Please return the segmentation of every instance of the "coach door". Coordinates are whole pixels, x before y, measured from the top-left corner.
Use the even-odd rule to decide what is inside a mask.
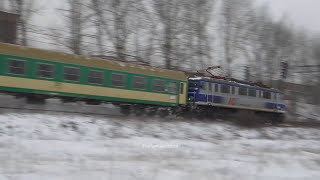
[[[179,104],[186,104],[186,97],[187,99],[186,95],[187,91],[186,93],[187,89],[186,91],[186,83],[182,82],[180,82],[179,93]]]

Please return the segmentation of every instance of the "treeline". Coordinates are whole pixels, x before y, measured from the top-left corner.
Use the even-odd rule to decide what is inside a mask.
[[[191,71],[198,70],[214,65],[221,65],[226,70],[226,74],[233,77],[244,77],[244,66],[248,66],[249,80],[270,82],[281,77],[281,62],[289,63],[288,76],[289,80],[294,81],[301,80],[315,83],[320,82],[320,73],[310,74],[300,74],[296,73],[298,66],[314,64],[320,64],[319,49],[319,40],[314,40],[313,36],[302,30],[296,29],[284,18],[276,22],[266,6],[259,6],[251,0],[63,0],[60,8],[55,11],[64,22],[64,26],[56,26],[53,22],[51,27],[40,30],[31,25],[32,17],[47,13],[38,6],[34,0],[11,0],[6,3],[8,8],[21,14],[19,33],[20,44],[25,45],[35,44],[31,41],[30,33],[34,36],[42,33],[39,39],[43,38],[50,43],[50,47],[69,52],[82,55],[99,55],[125,61],[132,61],[166,68]]]

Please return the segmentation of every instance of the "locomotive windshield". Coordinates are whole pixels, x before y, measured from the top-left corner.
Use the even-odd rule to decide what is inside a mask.
[[[189,82],[189,87],[190,89],[194,89],[197,88],[197,82]]]

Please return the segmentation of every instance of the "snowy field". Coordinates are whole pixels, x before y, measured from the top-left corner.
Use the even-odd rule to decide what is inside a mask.
[[[240,127],[227,122],[205,122],[176,119],[161,120],[156,118],[150,119],[145,118],[141,119],[104,116],[89,116],[69,114],[44,114],[2,111],[0,115],[0,180],[47,180],[74,179],[81,180],[98,180],[102,179],[125,180],[143,179],[148,180],[154,179],[191,180],[197,179],[201,180],[224,179],[291,179],[320,179],[320,129],[310,128],[277,127],[249,128]]]
[[[308,104],[301,103],[297,103],[297,108],[298,120],[303,120],[301,121],[307,120],[311,120],[320,121],[320,106]]]

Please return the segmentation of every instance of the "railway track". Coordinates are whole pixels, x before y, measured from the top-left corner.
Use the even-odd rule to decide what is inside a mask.
[[[118,107],[107,106],[103,106],[99,105],[99,106],[88,105],[77,103],[70,104],[68,103],[63,103],[53,100],[49,101],[49,103],[42,105],[27,104],[22,100],[18,100],[12,97],[0,95],[0,113],[13,112],[28,112],[32,113],[36,112],[51,113],[77,114],[82,115],[88,115],[105,116],[118,118],[123,117],[127,117],[121,113]],[[320,121],[311,119],[308,119],[303,121],[290,120],[286,120],[284,123],[280,123],[276,125],[261,125],[263,126],[288,127],[305,128],[320,128]],[[184,119],[172,117],[167,117],[166,119],[176,120],[181,121],[193,121],[190,119]],[[205,119],[207,120],[199,120],[204,121],[209,123],[216,120],[211,120]],[[146,119],[150,117],[147,117],[140,116],[136,118],[142,119]],[[229,121],[227,118],[223,121]]]
[[[28,112],[44,112],[61,113],[70,114],[93,115],[100,115],[104,116],[106,115],[115,117],[119,117],[124,116],[119,112],[119,108],[108,104],[95,106],[93,105],[89,105],[82,103],[63,103],[58,99],[50,99],[44,104],[29,104],[23,99],[17,99],[12,96],[0,94],[0,113],[6,112],[10,112],[14,111],[15,112],[19,111]]]
[[[16,110],[28,112],[48,112],[57,113],[74,114],[89,115],[93,115],[104,116],[106,115],[114,117],[124,117],[124,115],[120,114],[109,113],[105,113],[85,112],[72,111],[58,110],[42,109],[28,108],[10,107],[4,107],[0,106],[0,110],[12,110],[16,111]],[[0,113],[1,115],[1,111]]]
[[[119,113],[120,114],[114,113],[107,113],[87,112],[82,112],[66,110],[59,110],[35,108],[15,107],[6,107],[0,106],[0,114],[5,112],[3,112],[3,110],[7,110],[8,112],[15,111],[20,111],[33,113],[36,112],[55,113],[73,114],[86,115],[102,116],[115,117],[113,118],[128,117],[124,115]],[[307,121],[285,121],[284,123],[280,123],[275,125],[265,124],[260,125],[257,127],[267,127],[271,126],[276,127],[280,127],[287,128],[285,127],[298,128],[313,128],[320,129],[320,121],[313,120],[309,120]],[[146,117],[138,117],[142,119],[148,118]],[[206,120],[205,121],[209,123],[211,121]]]

